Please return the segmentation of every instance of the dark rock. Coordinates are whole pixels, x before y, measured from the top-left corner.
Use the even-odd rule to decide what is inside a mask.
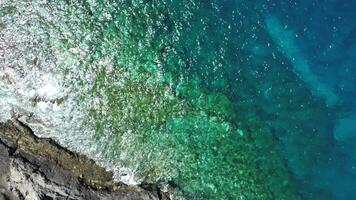
[[[169,199],[167,194],[163,193],[156,185],[144,184],[140,186],[131,186],[112,181],[112,173],[105,171],[105,169],[96,165],[94,161],[89,159],[85,156],[72,152],[60,146],[54,141],[50,139],[42,139],[35,136],[32,132],[30,128],[18,121],[15,120],[4,123],[0,123],[0,200],[13,200],[17,199],[40,200],[64,199],[68,200],[92,200],[103,199],[108,200],[112,199],[129,200],[148,200]]]

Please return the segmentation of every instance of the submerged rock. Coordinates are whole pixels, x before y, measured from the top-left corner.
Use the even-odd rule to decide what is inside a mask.
[[[29,128],[17,120],[0,123],[0,200],[5,199],[27,199],[31,200],[42,199],[81,199],[86,200],[95,199],[108,199],[147,200],[169,199],[166,194],[161,192],[157,186],[153,185],[130,186],[122,183],[117,183],[112,180],[112,173],[100,167],[93,161],[84,156],[74,153],[60,146],[54,141],[50,139],[41,139],[35,136]]]

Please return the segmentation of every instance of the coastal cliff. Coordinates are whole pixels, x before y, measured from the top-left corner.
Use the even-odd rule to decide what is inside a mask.
[[[148,184],[137,186],[129,186],[122,183],[117,183],[112,180],[112,173],[100,167],[93,161],[82,155],[70,151],[60,146],[54,141],[50,139],[41,139],[35,136],[29,127],[16,120],[15,120],[4,123],[0,123],[0,200],[5,199],[13,200],[18,199],[32,200],[41,199],[45,200],[52,199],[71,199],[84,200],[97,199],[150,200],[169,199],[167,194],[161,192],[159,188],[153,185]]]

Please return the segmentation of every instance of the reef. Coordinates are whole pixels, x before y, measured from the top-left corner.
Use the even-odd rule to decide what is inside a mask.
[[[0,123],[0,199],[27,199],[32,200],[41,199],[45,200],[54,199],[71,199],[84,200],[97,199],[150,200],[169,199],[168,195],[162,192],[156,185],[144,184],[137,186],[129,186],[112,180],[112,173],[107,171],[85,156],[72,152],[60,146],[53,139],[41,139],[35,136],[29,127],[19,121],[15,120],[4,123]]]
[[[5,70],[0,71],[1,118],[7,119],[14,113],[40,137],[51,138],[70,150],[82,153],[113,172],[115,179],[128,182],[144,182],[154,184],[147,188],[169,187],[174,195],[183,199],[252,200],[299,200],[302,189],[296,188],[295,184],[309,179],[309,170],[324,148],[329,148],[330,134],[323,134],[331,130],[324,95],[315,95],[303,79],[296,75],[297,68],[288,55],[281,53],[279,42],[266,29],[265,18],[256,7],[257,1],[231,1],[159,0],[155,1],[123,0],[112,3],[101,1],[33,1],[2,2],[1,20],[3,24],[1,42],[5,57],[1,64]],[[91,183],[107,189],[107,179],[111,185],[111,173],[93,172],[90,164],[78,163],[79,159],[61,164],[76,175],[84,183],[92,188]],[[42,148],[38,146],[35,152],[47,158]],[[51,154],[54,160],[62,158],[60,153]],[[129,169],[123,173],[119,169]]]

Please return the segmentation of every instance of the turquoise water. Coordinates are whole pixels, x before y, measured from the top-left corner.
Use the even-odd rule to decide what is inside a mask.
[[[167,0],[65,1],[6,1],[0,1],[0,55],[0,91],[1,121],[17,117],[32,128],[40,137],[51,137],[70,149],[86,154],[108,169],[114,171],[116,179],[131,184],[146,182],[156,183],[173,195],[173,199],[348,199],[354,199],[354,165],[353,138],[355,114],[347,110],[356,110],[353,99],[355,95],[353,68],[355,61],[355,25],[352,21],[354,12],[348,1],[298,2],[224,0],[220,1]]]
[[[339,0],[337,1],[326,0],[322,1],[304,1],[287,3],[274,1],[268,5],[264,12],[266,16],[277,16],[281,23],[286,26],[297,36],[295,41],[311,67],[311,71],[326,85],[331,89],[337,98],[337,103],[331,107],[330,115],[333,121],[330,127],[332,138],[328,149],[321,152],[309,173],[310,177],[310,181],[300,180],[312,185],[313,190],[305,192],[304,197],[310,199],[355,199],[356,186],[354,182],[355,178],[355,152],[352,147],[355,143],[354,137],[356,132],[355,119],[355,72],[356,44],[355,1]]]

